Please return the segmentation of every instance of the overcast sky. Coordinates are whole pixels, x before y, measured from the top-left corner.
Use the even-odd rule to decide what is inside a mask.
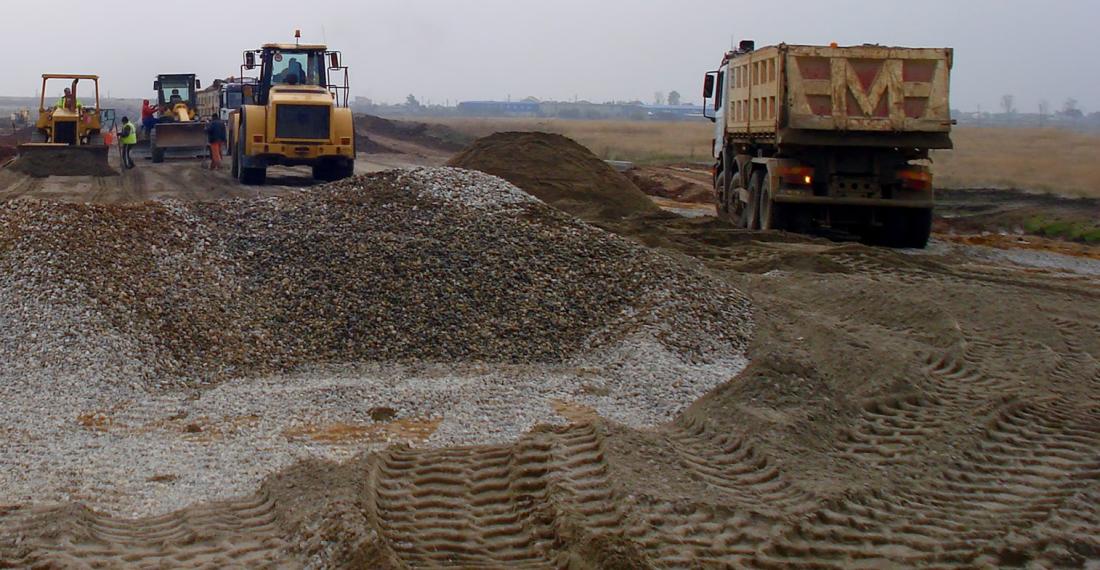
[[[102,88],[117,97],[148,97],[156,73],[196,72],[204,82],[237,73],[242,51],[266,42],[291,40],[294,28],[301,28],[304,41],[323,42],[343,52],[352,74],[352,94],[398,103],[411,93],[433,103],[535,96],[541,99],[652,100],[656,91],[678,90],[686,101],[697,101],[703,73],[717,64],[732,39],[753,38],[760,46],[776,43],[875,43],[957,49],[951,101],[955,108],[995,110],[1003,94],[1013,94],[1021,111],[1035,111],[1043,98],[1057,110],[1066,98],[1075,96],[1086,111],[1100,111],[1100,2],[1093,0],[912,0],[908,2],[873,0],[744,0],[477,0],[271,1],[195,0],[177,4],[187,20],[176,21],[167,5],[116,0],[31,2],[3,1],[4,43],[10,53],[0,80],[0,95],[34,95],[42,72],[96,73],[102,77]]]

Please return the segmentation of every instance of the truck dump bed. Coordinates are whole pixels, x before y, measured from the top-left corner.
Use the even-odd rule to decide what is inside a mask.
[[[948,48],[900,48],[876,46],[838,47],[803,46],[782,44],[735,56],[730,61],[730,77],[727,82],[729,102],[727,116],[728,132],[736,139],[793,144],[911,145],[926,148],[951,148],[949,134],[952,123],[949,107],[949,83],[953,52]]]

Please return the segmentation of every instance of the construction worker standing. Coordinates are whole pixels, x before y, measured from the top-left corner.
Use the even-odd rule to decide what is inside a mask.
[[[227,135],[225,123],[221,119],[218,113],[212,113],[210,121],[206,128],[211,156],[211,170],[216,170],[220,169],[222,156],[222,150],[227,140]]]
[[[122,146],[122,166],[126,169],[132,169],[135,165],[131,157],[131,150],[133,146],[137,144],[137,128],[135,124],[131,122],[128,117],[122,117],[122,126],[120,130],[120,137],[119,141]]]

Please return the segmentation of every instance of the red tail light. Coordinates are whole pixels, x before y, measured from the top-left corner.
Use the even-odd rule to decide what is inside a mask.
[[[810,186],[813,184],[814,168],[806,166],[778,167],[776,173],[784,184],[799,186]]]
[[[932,181],[933,177],[931,172],[925,169],[914,169],[912,170],[904,170],[898,172],[898,178],[902,183],[903,189],[923,191],[932,189]]]

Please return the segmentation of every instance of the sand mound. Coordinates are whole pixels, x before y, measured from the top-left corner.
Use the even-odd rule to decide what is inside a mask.
[[[524,132],[495,133],[477,141],[449,162],[450,166],[478,170],[502,177],[527,192],[556,207],[586,219],[619,219],[624,217],[657,212],[658,208],[638,187],[583,146],[568,138],[557,134]]]
[[[356,132],[363,137],[366,146],[359,149],[365,152],[393,152],[383,144],[373,140],[372,136],[412,143],[429,148],[449,152],[456,152],[463,149],[470,141],[470,137],[444,125],[410,121],[393,120],[371,115],[355,115]]]

